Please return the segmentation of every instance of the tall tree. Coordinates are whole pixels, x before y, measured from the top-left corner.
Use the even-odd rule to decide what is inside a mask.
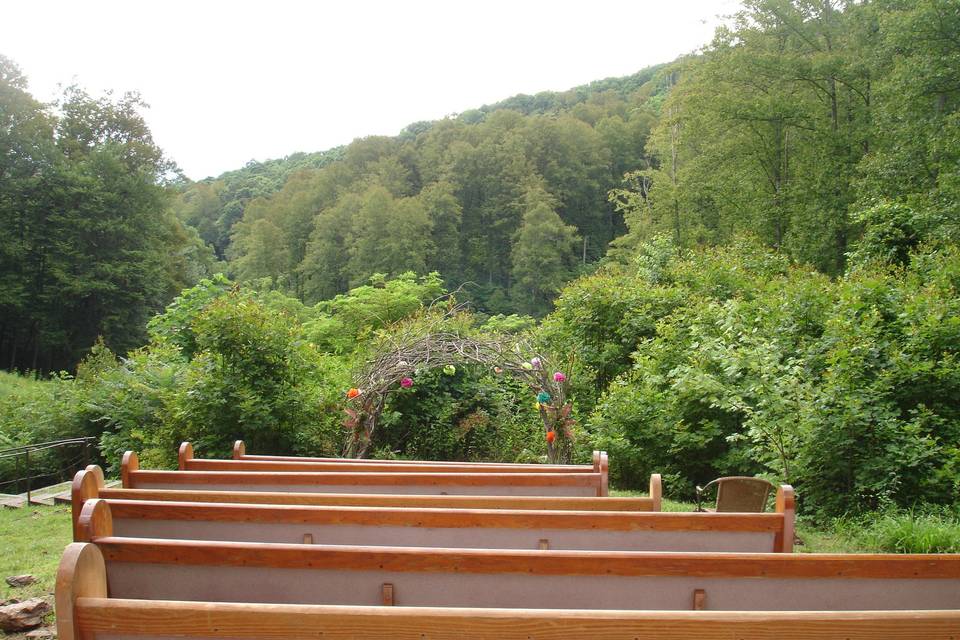
[[[576,250],[580,241],[574,226],[565,224],[553,207],[554,199],[541,188],[534,187],[529,190],[525,199],[525,209],[521,226],[517,234],[512,253],[513,267],[512,272],[513,280],[512,295],[519,309],[529,313],[540,313],[549,308],[550,303],[563,286],[572,276],[576,263]]]

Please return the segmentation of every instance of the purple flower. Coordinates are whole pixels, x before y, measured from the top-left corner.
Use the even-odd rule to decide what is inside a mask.
[[[561,372],[555,372],[553,377],[556,382],[561,383],[565,381],[566,380],[566,376]]]
[[[413,386],[413,382],[412,378],[408,377],[405,377],[401,379],[400,383],[403,388],[409,388]]]

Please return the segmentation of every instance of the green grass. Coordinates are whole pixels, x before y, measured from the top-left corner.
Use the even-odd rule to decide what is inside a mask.
[[[4,581],[0,586],[0,595],[3,599],[47,596],[53,593],[56,571],[63,550],[72,540],[70,506],[32,506],[18,509],[0,508],[0,547],[5,551],[0,556],[0,578],[29,573],[37,577],[37,582],[25,588],[11,588]]]
[[[70,506],[32,506],[18,509],[0,508],[0,601],[15,598],[23,600],[33,597],[44,598],[53,605],[53,597],[57,567],[64,549],[72,539]],[[21,588],[11,588],[3,579],[9,576],[31,574],[38,579],[34,584]],[[8,640],[24,637],[21,635],[7,635]],[[54,622],[51,616],[47,623]]]

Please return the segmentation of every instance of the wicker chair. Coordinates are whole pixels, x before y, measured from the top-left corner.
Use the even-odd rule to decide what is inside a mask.
[[[770,496],[776,485],[760,478],[735,476],[718,478],[703,486],[696,486],[697,504],[697,511],[736,512],[763,512]],[[712,509],[702,507],[702,498],[706,491],[715,484],[717,488],[716,507]]]

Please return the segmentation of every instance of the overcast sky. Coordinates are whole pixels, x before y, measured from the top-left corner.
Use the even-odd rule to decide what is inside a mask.
[[[341,2],[269,0],[221,3],[208,1],[120,2],[17,0],[4,3],[0,37],[0,53],[13,59],[30,79],[30,91],[41,101],[57,95],[57,85],[77,82],[91,92],[137,90],[152,107],[145,116],[157,142],[193,180],[243,166],[247,161],[281,157],[297,151],[320,151],[371,134],[396,135],[407,123],[438,118],[523,93],[565,89],[606,77],[626,75],[694,50],[708,42],[721,17],[738,9],[736,0],[596,0],[575,3],[489,0],[481,2],[358,1]]]

